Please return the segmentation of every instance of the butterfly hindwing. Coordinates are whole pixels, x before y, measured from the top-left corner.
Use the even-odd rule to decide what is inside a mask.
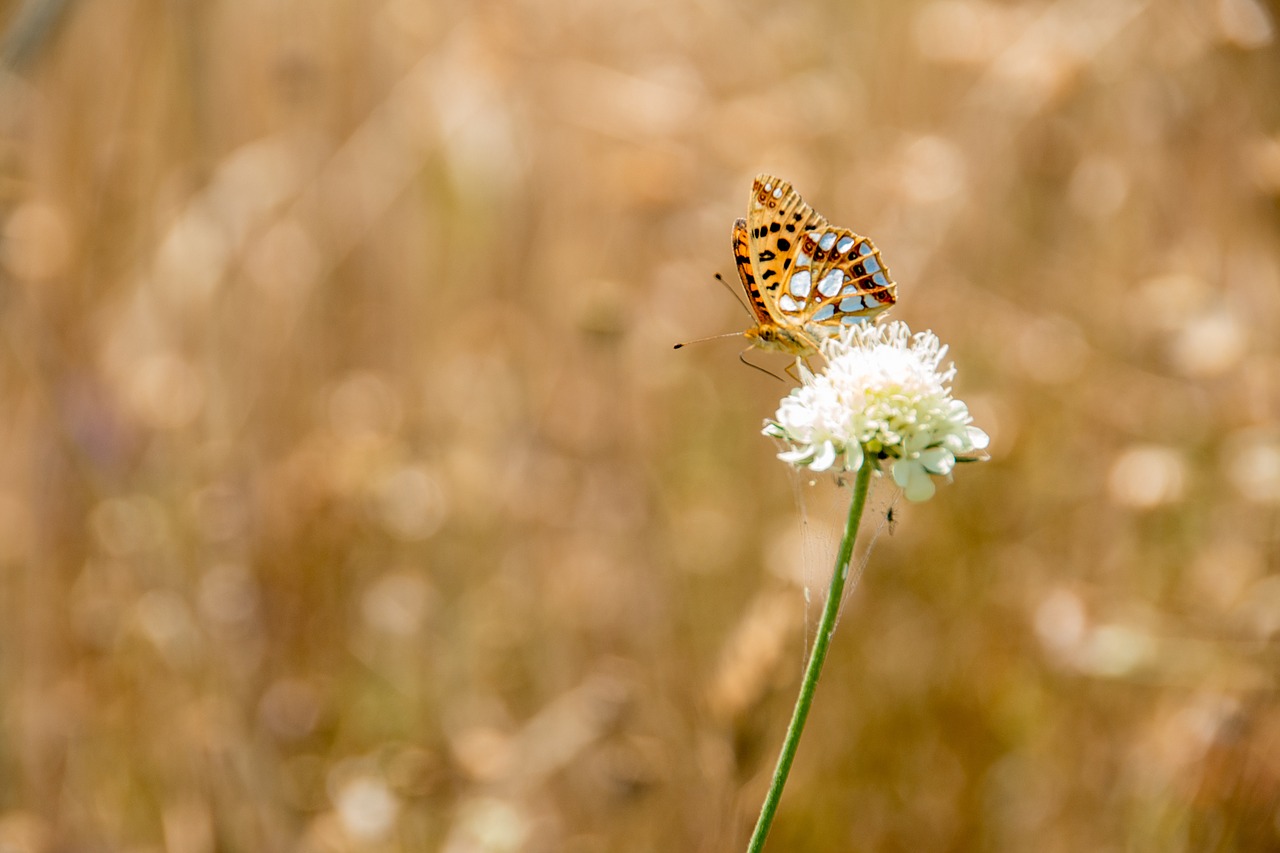
[[[892,306],[896,300],[896,287],[882,261],[878,250],[870,240],[847,229],[829,227],[808,232],[800,244],[801,255],[808,260],[813,288],[812,298],[803,315],[805,325],[836,326],[862,322],[877,315]]]
[[[752,312],[759,324],[768,324],[774,322],[769,305],[762,297],[754,271],[751,259],[747,220],[740,218],[734,222],[732,235],[734,255],[739,275]]]

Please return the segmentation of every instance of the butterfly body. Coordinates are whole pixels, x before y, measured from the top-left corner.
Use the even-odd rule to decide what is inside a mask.
[[[871,240],[849,230],[834,226],[805,203],[789,183],[763,173],[754,180],[747,218],[737,220],[732,228],[733,246],[739,276],[757,325],[743,333],[753,346],[807,358],[818,352],[820,342],[843,326],[871,320],[896,303],[896,287]]]

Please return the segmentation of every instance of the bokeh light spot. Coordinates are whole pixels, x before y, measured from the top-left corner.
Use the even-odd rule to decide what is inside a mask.
[[[1119,624],[1102,625],[1090,635],[1075,661],[1082,669],[1100,675],[1116,677],[1126,676],[1152,659],[1156,651],[1156,643],[1150,635],[1133,627]]]
[[[1249,430],[1233,436],[1228,443],[1227,473],[1229,478],[1238,491],[1247,499],[1256,503],[1270,505],[1280,504],[1280,440],[1264,431]]]
[[[1186,376],[1205,377],[1220,375],[1236,367],[1244,355],[1247,347],[1246,329],[1233,314],[1220,310],[1186,325],[1171,341],[1171,357],[1175,367]]]
[[[469,800],[460,807],[458,820],[444,848],[444,853],[472,853],[477,850],[486,853],[515,853],[523,848],[531,830],[528,817],[514,805],[504,800],[488,797]]]
[[[440,529],[448,513],[448,506],[444,490],[435,476],[423,467],[409,466],[395,471],[385,477],[377,489],[375,504],[378,517],[390,533],[404,540],[420,540],[430,537]]]
[[[139,598],[134,609],[136,623],[141,632],[172,665],[181,666],[190,663],[197,650],[198,637],[190,609],[182,598],[174,592],[166,590],[150,590]]]
[[[360,841],[373,842],[385,838],[393,828],[400,809],[400,802],[382,779],[362,775],[350,780],[341,786],[335,804],[342,826],[351,837]]]
[[[162,353],[142,359],[132,374],[126,378],[128,399],[135,413],[145,424],[160,429],[179,429],[192,423],[202,410],[205,398],[205,383],[200,374],[185,360],[173,353]]]
[[[230,624],[240,623],[251,619],[257,611],[259,595],[254,577],[246,567],[237,563],[222,563],[212,567],[201,578],[198,589],[198,607],[204,617],[215,623]]]
[[[1180,272],[1151,277],[1141,282],[1136,291],[1140,309],[1133,312],[1134,320],[1161,331],[1179,329],[1185,324],[1203,315],[1206,306],[1212,299],[1212,292],[1207,282],[1201,278],[1184,272]]]
[[[313,683],[303,678],[284,678],[274,682],[264,693],[259,706],[259,718],[272,733],[285,740],[298,740],[312,733],[319,721],[322,708],[322,699],[319,691]]]
[[[1185,458],[1173,448],[1150,445],[1130,447],[1120,454],[1112,463],[1108,477],[1108,490],[1110,498],[1117,504],[1138,509],[1148,509],[1182,500],[1185,489],[1187,476]]]
[[[1045,646],[1060,654],[1064,654],[1073,649],[1083,640],[1088,622],[1083,602],[1078,595],[1068,590],[1059,588],[1054,590],[1037,605],[1034,615],[1034,625],[1037,635]]]
[[[362,616],[371,627],[388,634],[406,637],[416,634],[422,627],[432,601],[432,591],[424,578],[417,574],[406,571],[399,571],[386,574],[375,581],[365,593],[362,599]]]
[[[219,225],[200,203],[194,204],[174,220],[157,252],[153,275],[159,289],[185,302],[200,304],[212,296],[213,291],[224,275],[231,251]]]

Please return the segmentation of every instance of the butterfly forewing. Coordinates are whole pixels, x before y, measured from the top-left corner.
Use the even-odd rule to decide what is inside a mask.
[[[770,308],[773,322],[783,326],[802,323],[804,300],[789,291],[788,283],[795,275],[796,290],[804,292],[798,285],[803,281],[807,261],[799,257],[797,250],[804,233],[827,226],[826,220],[804,202],[788,183],[770,175],[759,175],[754,182],[747,223],[749,232],[750,257],[765,303]]]

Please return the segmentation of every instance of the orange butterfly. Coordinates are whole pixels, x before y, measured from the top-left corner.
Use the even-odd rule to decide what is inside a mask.
[[[742,334],[757,348],[807,357],[818,353],[818,343],[844,325],[857,324],[876,317],[896,303],[896,287],[871,240],[844,228],[835,227],[803,201],[788,182],[763,173],[754,180],[747,218],[735,220],[732,233],[733,248],[741,281],[757,325]]]

